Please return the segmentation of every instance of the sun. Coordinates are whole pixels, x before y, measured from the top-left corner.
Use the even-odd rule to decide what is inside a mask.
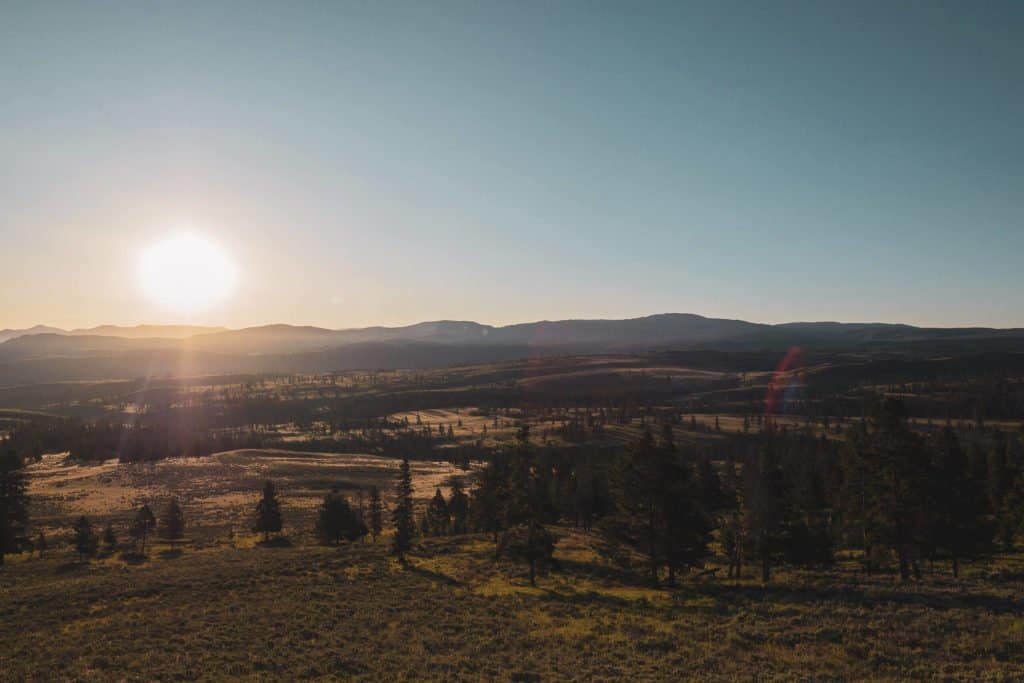
[[[139,261],[139,275],[143,290],[156,303],[187,314],[208,308],[227,297],[234,287],[238,276],[236,267],[223,249],[210,240],[191,232],[183,232],[165,238],[144,250]]]

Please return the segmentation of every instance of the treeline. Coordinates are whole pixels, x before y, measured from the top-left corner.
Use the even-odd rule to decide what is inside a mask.
[[[241,448],[261,448],[265,440],[261,436],[248,431],[232,430],[214,431],[159,416],[149,416],[144,420],[127,425],[106,419],[84,421],[72,418],[51,418],[27,420],[13,427],[0,445],[5,450],[14,452],[24,459],[37,459],[46,452],[68,452],[71,459],[80,462],[95,462],[116,458],[122,462],[144,462],[179,456],[204,456],[212,453]]]
[[[658,438],[646,427],[641,438],[614,462],[599,466],[586,458],[548,459],[543,449],[531,448],[528,427],[520,428],[516,449],[496,454],[479,474],[467,500],[459,489],[448,500],[438,491],[420,520],[420,532],[429,535],[475,531],[493,533],[498,553],[512,551],[532,564],[551,562],[553,542],[546,526],[566,522],[600,531],[607,555],[627,566],[642,558],[653,581],[702,567],[710,556],[711,540],[716,537],[727,559],[729,576],[739,576],[746,565],[755,565],[765,582],[778,564],[808,567],[828,567],[839,549],[858,549],[868,573],[894,563],[903,579],[920,575],[922,561],[949,560],[953,574],[958,575],[961,561],[1012,547],[1024,523],[1024,458],[1005,436],[992,431],[987,450],[977,441],[966,449],[950,424],[927,437],[910,428],[903,404],[887,399],[870,419],[848,425],[842,443],[766,423],[762,433],[736,440],[725,461],[716,463],[691,447],[676,445],[670,424],[664,424]]]

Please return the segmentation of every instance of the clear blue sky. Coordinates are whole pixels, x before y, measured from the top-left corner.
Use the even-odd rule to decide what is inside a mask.
[[[50,2],[0,3],[0,327],[45,323],[66,326],[182,321],[182,315],[157,308],[140,293],[135,265],[144,247],[187,221],[231,253],[241,276],[234,295],[189,320],[237,326],[282,321],[342,327],[448,318],[498,323],[570,317],[626,317],[670,310],[770,322],[796,320],[881,320],[933,325],[1024,326],[1024,2],[462,3]]]

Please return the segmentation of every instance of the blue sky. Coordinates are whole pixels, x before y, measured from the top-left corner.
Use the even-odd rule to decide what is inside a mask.
[[[497,323],[573,317],[626,317],[670,310],[770,322],[798,320],[881,320],[933,325],[1024,326],[1024,289],[1020,283],[1024,223],[1024,3],[728,3],[386,3],[25,3],[0,3],[0,268],[0,327],[45,323],[66,326],[188,321],[238,326],[280,321],[342,327],[448,318]],[[145,299],[135,267],[146,246],[187,224],[228,250],[241,273],[235,294],[205,311],[184,316]]]

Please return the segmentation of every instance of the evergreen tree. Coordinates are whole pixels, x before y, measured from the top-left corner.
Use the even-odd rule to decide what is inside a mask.
[[[617,542],[622,542],[639,550],[647,555],[652,582],[657,583],[659,568],[661,564],[659,534],[661,520],[659,506],[660,473],[657,464],[657,451],[653,436],[649,429],[644,429],[641,438],[633,444],[625,455],[619,458],[612,475],[612,492],[617,514],[605,523],[605,531]]]
[[[727,508],[730,503],[729,497],[724,490],[721,479],[710,458],[705,455],[696,457],[696,470],[697,482],[701,503],[706,513],[710,515],[715,515]]]
[[[424,519],[425,524],[424,535],[431,536],[445,536],[448,532],[449,519],[448,508],[448,504],[441,493],[441,489],[434,489],[434,496],[427,505],[427,509]]]
[[[660,567],[668,567],[670,583],[674,582],[677,571],[697,566],[706,554],[711,528],[701,502],[701,493],[697,483],[692,454],[679,454],[671,438],[671,430],[665,430],[661,443],[656,445],[649,430],[645,429],[641,437],[617,463],[613,475],[613,492],[617,514],[605,523],[605,531],[614,543],[625,543],[646,555],[652,581],[658,583]]]
[[[0,567],[4,562],[5,553],[17,551],[17,538],[28,524],[28,504],[26,492],[26,482],[23,470],[23,461],[13,452],[0,456]]]
[[[315,527],[315,534],[322,543],[327,544],[340,545],[342,540],[353,542],[367,535],[368,530],[364,522],[345,497],[341,495],[338,488],[334,487],[325,497],[318,511],[317,521]]]
[[[530,440],[530,425],[523,424],[516,433],[516,448],[509,474],[508,502],[505,508],[505,531],[496,549],[496,556],[506,553],[527,563],[531,585],[535,585],[536,573],[551,564],[555,540],[544,526],[545,517],[550,514],[550,503],[547,483],[541,475]]]
[[[147,537],[156,529],[156,519],[148,505],[143,504],[137,512],[130,529],[130,534],[133,539],[141,543],[141,553],[145,554],[145,549]]]
[[[912,570],[919,576],[917,556],[926,542],[930,510],[928,505],[931,464],[928,450],[923,439],[909,428],[903,403],[894,399],[887,399],[879,407],[870,425],[858,428],[850,433],[844,455],[842,497],[842,512],[847,530],[853,529],[860,538],[868,569],[874,564],[874,552],[881,548],[892,548],[897,554],[901,579],[908,579]]]
[[[764,436],[764,443],[753,459],[743,467],[744,535],[750,546],[752,556],[760,562],[762,582],[767,583],[770,579],[771,566],[784,546],[787,512],[786,507],[785,484],[775,447],[773,431],[769,429]]]
[[[109,521],[105,526],[102,538],[105,548],[107,552],[112,552],[116,549],[118,542],[112,525]]]
[[[74,544],[76,551],[79,555],[81,562],[96,555],[98,547],[98,540],[87,517],[83,515],[79,519],[73,528],[74,536]]]
[[[379,490],[377,486],[372,486],[370,490],[370,523],[369,530],[372,535],[373,542],[376,542],[377,538],[381,535],[383,527],[383,506]]]
[[[401,463],[399,475],[396,487],[396,504],[393,514],[393,522],[395,526],[395,535],[393,541],[393,553],[404,563],[406,554],[411,548],[413,539],[415,535],[415,526],[412,496],[412,480],[408,459],[404,458]]]
[[[454,477],[451,482],[451,494],[447,504],[447,507],[451,517],[451,525],[452,533],[457,534],[463,534],[468,531],[469,513],[469,498],[465,492],[462,479],[458,477]]]
[[[665,557],[669,572],[668,580],[670,585],[674,585],[676,573],[701,565],[703,559],[707,554],[711,531],[711,525],[700,501],[700,491],[695,481],[693,468],[690,462],[671,457],[671,452],[666,455],[663,472],[666,479],[661,497],[665,520],[664,541]]]
[[[474,525],[478,531],[493,533],[494,542],[498,543],[498,534],[504,527],[509,495],[508,466],[507,459],[503,453],[494,453],[491,459],[479,474],[473,491],[470,509]]]
[[[264,535],[264,541],[268,541],[270,533],[279,533],[282,528],[282,514],[273,481],[267,480],[264,484],[261,497],[256,506],[256,516],[255,531]]]
[[[744,515],[743,487],[736,469],[736,464],[734,456],[731,452],[725,464],[725,478],[723,492],[728,502],[720,520],[720,532],[723,549],[729,561],[728,578],[741,578],[743,564],[747,542]]]
[[[185,523],[183,512],[178,503],[176,498],[172,497],[169,501],[166,509],[159,521],[159,534],[163,539],[171,542],[172,544],[184,537]]]
[[[959,577],[960,559],[970,558],[990,550],[991,526],[987,519],[987,503],[981,483],[972,478],[968,461],[953,430],[947,425],[936,437],[933,452],[933,492],[929,502],[934,511],[932,546],[945,550],[952,561],[952,573],[955,578]]]
[[[548,569],[555,565],[553,554],[556,541],[547,529],[534,519],[523,524],[518,525],[506,532],[502,538],[499,554],[505,554],[513,558],[525,562],[528,568],[528,578],[531,586],[536,586],[536,576],[540,573],[546,573]]]

